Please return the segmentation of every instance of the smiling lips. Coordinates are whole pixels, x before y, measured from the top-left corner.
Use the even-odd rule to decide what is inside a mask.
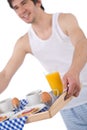
[[[27,19],[29,18],[29,14],[24,14],[22,18]]]
[[[20,17],[25,21],[29,20],[30,14],[31,13],[26,13],[26,12],[20,15]]]

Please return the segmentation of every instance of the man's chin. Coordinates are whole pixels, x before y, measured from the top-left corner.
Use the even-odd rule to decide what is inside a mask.
[[[22,20],[25,22],[29,24],[30,23],[32,22],[29,20]]]
[[[30,24],[28,23],[32,23],[28,20],[22,19],[24,22]]]

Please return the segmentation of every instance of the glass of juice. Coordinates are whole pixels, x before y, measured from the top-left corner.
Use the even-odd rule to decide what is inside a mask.
[[[46,75],[46,78],[55,96],[58,96],[62,94],[63,90],[63,85],[59,72],[52,72],[54,73],[50,73]]]

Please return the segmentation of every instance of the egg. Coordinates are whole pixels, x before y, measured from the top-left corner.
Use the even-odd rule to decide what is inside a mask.
[[[47,103],[50,104],[52,102],[52,98],[50,94],[47,92],[42,92],[41,97],[41,99],[43,103]]]
[[[18,106],[19,108],[20,103],[19,99],[15,97],[12,99],[12,103],[13,107],[17,108]]]

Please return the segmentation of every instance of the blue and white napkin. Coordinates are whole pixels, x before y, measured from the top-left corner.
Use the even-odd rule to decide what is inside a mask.
[[[18,118],[8,119],[2,122],[0,122],[0,130],[23,130],[23,128],[26,122],[29,117],[26,116]],[[15,114],[20,111],[24,109],[24,107],[29,103],[24,99],[23,98],[20,102],[20,104],[19,108],[15,109],[14,112]],[[46,106],[39,111],[40,112],[42,112],[48,110],[48,106],[47,108]]]

